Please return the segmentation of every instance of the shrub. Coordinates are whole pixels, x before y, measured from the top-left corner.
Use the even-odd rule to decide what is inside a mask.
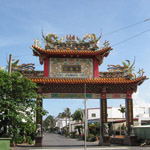
[[[70,137],[72,138],[76,138],[76,131],[72,132],[70,132]]]
[[[96,141],[96,137],[92,134],[89,134],[87,137],[87,141],[92,141],[90,142],[95,141]]]

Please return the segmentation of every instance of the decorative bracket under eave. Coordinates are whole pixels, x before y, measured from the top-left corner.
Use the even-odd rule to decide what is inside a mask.
[[[103,63],[104,57],[107,57],[112,49],[109,49],[109,50],[105,52],[101,55],[94,56],[99,60],[99,65],[101,65]]]
[[[44,55],[40,53],[32,46],[33,47],[29,47],[33,50],[33,53],[37,53],[39,57],[39,61],[41,65],[43,64],[44,60],[47,56],[48,55]]]
[[[101,65],[103,62],[104,57],[101,55],[97,55],[99,56],[95,56],[98,60],[99,61],[99,65]]]
[[[40,55],[39,58],[40,64],[42,65],[44,61],[44,59],[48,56],[44,55]]]

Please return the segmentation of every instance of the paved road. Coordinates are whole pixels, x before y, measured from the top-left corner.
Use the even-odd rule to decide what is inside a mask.
[[[43,142],[43,146],[50,147],[57,147],[68,146],[66,147],[72,146],[76,146],[74,147],[80,146],[84,146],[84,141],[75,139],[67,138],[64,136],[57,134],[51,134],[47,133],[44,135]],[[87,142],[87,145],[91,145],[96,146],[98,145],[98,141],[96,142]]]
[[[85,142],[74,139],[67,138],[63,136],[56,134],[51,134],[47,133],[44,135],[43,142],[43,147],[16,147],[12,149],[15,150],[84,150],[84,143]],[[88,148],[87,146],[87,150],[150,150],[150,147],[146,147],[134,146],[130,147],[126,146],[111,146],[107,147],[101,146],[97,146],[98,144],[98,142],[87,142]]]

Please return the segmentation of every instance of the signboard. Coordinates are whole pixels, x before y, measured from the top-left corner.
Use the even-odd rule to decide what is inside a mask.
[[[44,98],[49,99],[83,99],[84,97],[84,93],[43,93]],[[126,94],[116,94],[112,93],[114,94],[106,94],[106,98],[109,99],[124,99],[126,98]],[[87,93],[86,96],[87,99],[99,99],[101,98],[101,94],[95,93]]]
[[[105,99],[101,99],[101,119],[102,123],[107,123],[107,100]]]
[[[128,124],[133,125],[133,104],[132,99],[126,99],[126,110],[127,120]]]
[[[93,59],[91,58],[87,58],[89,59],[85,58],[50,58],[49,72],[49,76],[55,78],[93,78]]]
[[[81,65],[62,65],[62,72],[65,73],[81,73]]]
[[[84,93],[43,93],[44,98],[51,99],[84,99],[85,97]],[[100,99],[100,94],[97,94],[87,93],[86,96],[87,99]]]
[[[106,98],[109,99],[125,99],[126,98],[126,94],[114,93],[110,94],[106,94]]]

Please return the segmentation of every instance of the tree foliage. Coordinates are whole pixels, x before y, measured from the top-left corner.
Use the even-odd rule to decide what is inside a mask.
[[[75,111],[72,116],[73,118],[73,120],[75,120],[79,122],[79,121],[83,121],[83,113],[81,109],[79,109]]]
[[[90,134],[92,134],[96,136],[97,135],[99,135],[100,131],[100,123],[95,123],[93,124],[94,123],[88,125],[89,133]]]
[[[70,108],[65,108],[63,112],[59,113],[57,117],[60,118],[71,118],[71,113]]]
[[[3,136],[7,134],[8,136],[13,138],[13,141],[16,141],[19,135],[22,134],[28,135],[32,134],[29,132],[35,132],[35,114],[37,109],[41,109],[41,113],[44,114],[45,112],[44,110],[36,105],[36,98],[40,96],[36,92],[37,87],[35,83],[33,83],[30,79],[26,78],[23,78],[21,74],[17,72],[10,75],[5,71],[4,70],[0,70],[0,136]],[[7,129],[7,133],[5,133],[4,129]]]
[[[70,118],[71,116],[70,108],[66,108],[64,111],[65,116],[66,118]]]
[[[57,118],[65,118],[66,124],[65,129],[65,131],[66,137],[69,132],[67,120],[69,119],[69,126],[70,124],[71,113],[70,108],[65,108],[63,112],[58,114]]]
[[[125,106],[121,105],[120,104],[120,109],[118,109],[122,114],[123,119],[124,118],[124,114],[126,111],[126,110]]]
[[[43,128],[44,126],[45,130],[49,130],[52,131],[54,129],[55,125],[55,118],[53,116],[49,115],[43,122]]]
[[[79,122],[80,120],[82,123],[83,119],[83,113],[81,109],[79,109],[75,111],[72,116],[73,120],[75,120]],[[82,125],[74,127],[78,130],[79,136],[81,136],[81,129],[83,128]]]

